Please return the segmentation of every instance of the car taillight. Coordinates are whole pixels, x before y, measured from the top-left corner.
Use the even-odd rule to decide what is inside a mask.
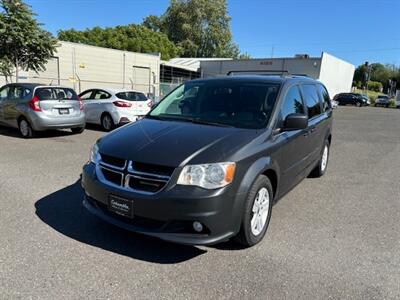
[[[79,105],[80,111],[83,111],[84,110],[84,106],[82,101],[80,97],[78,96]]]
[[[131,107],[132,105],[133,104],[122,101],[114,101],[113,104],[118,107],[123,107],[128,108],[126,107]]]
[[[153,107],[154,103],[153,101],[149,101],[147,104],[148,107],[151,108]]]
[[[29,106],[32,110],[37,112],[41,111],[40,105],[39,101],[40,101],[38,97],[36,96],[34,96],[31,100],[30,102],[29,100]]]

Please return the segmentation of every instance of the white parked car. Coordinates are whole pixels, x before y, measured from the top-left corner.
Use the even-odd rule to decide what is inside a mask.
[[[331,102],[332,109],[333,108],[337,108],[338,106],[338,102],[337,101],[332,99]]]
[[[83,92],[79,95],[83,103],[86,117],[86,123],[98,124],[102,126],[104,130],[108,131],[112,130],[114,126],[136,121],[139,117],[147,114],[150,110],[153,104],[153,101],[147,98],[144,93],[132,90],[100,89],[90,89]]]

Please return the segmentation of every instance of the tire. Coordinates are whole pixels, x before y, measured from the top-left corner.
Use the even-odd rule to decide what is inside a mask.
[[[102,115],[101,120],[101,125],[103,130],[106,131],[111,131],[114,127],[114,123],[112,117],[107,113],[106,113]]]
[[[241,228],[238,234],[235,238],[236,241],[246,247],[250,247],[255,245],[261,241],[265,235],[270,221],[272,209],[273,197],[273,189],[270,180],[265,175],[260,175],[251,187],[244,206],[244,210],[242,218]],[[260,195],[264,200],[264,206],[260,206],[260,203],[254,204],[260,199]],[[257,219],[260,222],[256,222]]]
[[[83,127],[74,127],[76,128],[71,128],[72,133],[75,134],[79,134],[83,133],[83,132],[85,128]]]
[[[322,150],[321,157],[316,167],[311,171],[310,176],[310,177],[317,178],[322,177],[325,173],[327,169],[329,160],[330,148],[330,144],[328,140],[325,140],[323,149]]]
[[[356,105],[357,107],[361,107],[362,106],[360,102],[357,102]]]
[[[23,138],[30,138],[34,137],[35,133],[28,121],[24,118],[21,118],[18,123],[19,132]]]

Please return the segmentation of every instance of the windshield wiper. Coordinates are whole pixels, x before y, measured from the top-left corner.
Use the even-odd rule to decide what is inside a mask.
[[[197,124],[210,125],[214,126],[225,127],[235,127],[233,126],[222,122],[214,121],[208,121],[197,118],[184,118],[186,119],[182,119]]]

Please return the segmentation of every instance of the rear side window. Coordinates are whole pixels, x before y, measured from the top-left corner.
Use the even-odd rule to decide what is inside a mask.
[[[331,107],[331,104],[329,95],[325,87],[321,85],[317,85],[317,87],[319,91],[322,101],[323,107],[323,112],[324,112],[328,111]]]
[[[302,87],[304,99],[307,106],[308,112],[308,116],[310,119],[321,114],[321,107],[319,97],[317,91],[316,86],[311,84],[303,84]]]
[[[138,92],[119,92],[121,93],[117,93],[116,96],[121,99],[131,101],[146,101],[148,100],[146,96],[142,93]]]
[[[10,100],[14,100],[25,99],[31,92],[32,91],[28,88],[20,86],[14,86],[10,88],[10,91],[8,96]]]
[[[284,122],[287,116],[294,113],[303,114],[304,114],[304,107],[301,96],[300,91],[298,86],[292,86],[288,91],[286,95],[282,106],[280,116],[281,114],[281,120]]]
[[[69,88],[50,87],[46,87],[44,88],[37,88],[35,92],[35,96],[39,98],[39,100],[78,100],[78,97],[74,90]]]

